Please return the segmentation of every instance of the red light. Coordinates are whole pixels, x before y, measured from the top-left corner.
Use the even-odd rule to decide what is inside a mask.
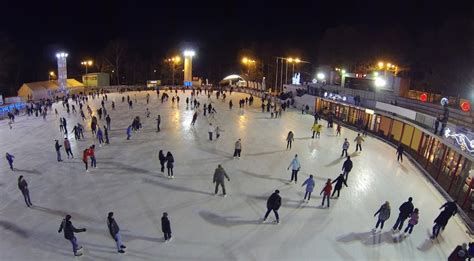
[[[428,97],[429,96],[425,93],[422,93],[419,97],[419,98],[422,102],[426,102]]]
[[[460,108],[461,106],[462,111],[467,112],[469,112],[471,110],[471,106],[469,102],[465,101],[463,103],[462,101]]]

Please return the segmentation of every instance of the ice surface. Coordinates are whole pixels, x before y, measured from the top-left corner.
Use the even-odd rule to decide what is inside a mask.
[[[152,91],[150,104],[146,105],[144,93],[128,93],[133,101],[136,95],[139,102],[130,111],[119,94],[110,94],[106,105],[112,119],[111,144],[96,148],[97,168],[86,174],[81,158],[83,149],[95,142],[87,125],[86,140],[75,141],[73,134],[69,134],[75,159],[68,160],[62,150],[63,162],[57,163],[53,140],[62,138],[57,117],[50,113],[45,121],[40,117],[19,116],[11,131],[4,120],[0,126],[0,148],[14,155],[16,171],[10,171],[4,157],[1,164],[0,188],[0,260],[73,260],[70,244],[57,230],[64,215],[69,212],[76,227],[86,227],[88,232],[77,234],[78,242],[85,247],[82,260],[364,260],[444,260],[457,244],[470,241],[465,227],[457,216],[450,221],[447,228],[433,245],[428,238],[432,224],[445,200],[417,169],[406,159],[403,164],[397,163],[394,148],[374,138],[367,137],[361,153],[354,153],[356,132],[342,128],[342,137],[335,137],[335,129],[324,128],[320,139],[311,139],[312,116],[293,110],[284,112],[282,119],[270,119],[269,113],[261,114],[259,97],[243,116],[239,114],[238,101],[244,94],[233,94],[224,101],[211,100],[218,111],[213,123],[223,129],[220,140],[210,142],[207,137],[208,120],[200,113],[195,127],[189,127],[193,111],[186,109],[185,99],[190,93],[179,93],[181,99],[179,107],[170,100],[162,104]],[[350,139],[354,167],[349,177],[348,188],[342,188],[340,199],[331,199],[331,209],[320,209],[321,198],[318,194],[327,178],[335,178],[341,171],[340,151],[344,137]],[[395,243],[389,231],[398,214],[398,206],[410,196],[414,197],[414,205],[420,209],[420,221],[410,237]],[[281,225],[271,224],[273,213],[269,218],[270,222],[261,224],[266,208],[266,199],[276,189],[280,189],[283,202],[280,212]],[[128,252],[122,257],[118,254],[105,224],[108,211],[114,211]],[[221,163],[231,179],[226,185],[228,197],[213,196],[212,172]],[[160,149],[173,152],[175,158],[174,181],[161,175],[157,154]],[[371,234],[377,220],[373,215],[385,200],[391,201],[392,213],[382,233]],[[23,174],[29,185],[34,208],[27,208],[17,187],[17,177]],[[309,174],[315,175],[316,187],[310,203],[302,203],[304,189],[300,185]],[[287,184],[291,174],[286,168],[297,152],[302,166],[297,184]],[[160,220],[163,211],[169,212],[174,241],[164,243]],[[125,130],[135,116],[140,116],[144,129],[127,141]],[[82,122],[79,114],[67,114],[60,104],[55,104],[61,115],[67,118],[69,132],[75,122]],[[238,138],[242,138],[242,160],[232,159],[234,143]],[[290,129],[296,134],[292,150],[286,151],[285,137]],[[162,132],[155,132],[156,114],[161,114]],[[100,99],[88,102],[94,110],[100,106]],[[144,116],[146,106],[153,113],[149,119]],[[209,99],[200,95],[201,108]],[[112,112],[110,104],[115,99],[117,110]],[[233,99],[234,108],[229,111],[228,100]]]

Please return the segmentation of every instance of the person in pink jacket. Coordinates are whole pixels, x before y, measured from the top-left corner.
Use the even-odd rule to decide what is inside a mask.
[[[413,230],[413,228],[418,222],[419,218],[419,211],[416,207],[414,211],[414,212],[411,213],[409,217],[410,217],[408,224],[404,231],[405,237],[408,231],[409,234],[411,234]]]

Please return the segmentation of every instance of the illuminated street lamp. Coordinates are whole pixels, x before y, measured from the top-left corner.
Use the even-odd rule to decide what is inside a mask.
[[[384,87],[386,84],[386,80],[382,78],[379,77],[375,79],[374,84],[377,87]]]
[[[88,74],[88,67],[91,66],[92,66],[93,62],[92,60],[87,60],[89,61],[83,61],[82,60],[81,65],[85,66],[86,74]]]
[[[287,63],[288,62],[292,64],[292,75],[294,75],[294,69],[295,63],[299,63],[302,61],[298,58],[291,58],[291,57],[287,59]]]
[[[49,74],[49,80],[54,80],[55,76],[55,75],[54,71],[50,71]]]
[[[326,79],[325,78],[325,74],[321,72],[319,73],[317,73],[317,79],[322,80]]]
[[[174,87],[175,82],[174,73],[175,68],[175,64],[179,64],[179,63],[181,59],[179,56],[174,56],[176,57],[169,58],[164,61],[168,62],[170,64],[172,71],[172,84]],[[156,72],[156,70],[153,71]]]

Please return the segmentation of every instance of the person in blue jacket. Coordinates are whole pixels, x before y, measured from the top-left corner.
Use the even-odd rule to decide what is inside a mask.
[[[132,130],[132,126],[131,125],[129,126],[128,127],[126,132],[127,136],[127,140],[130,140]]]
[[[6,155],[6,160],[7,160],[11,170],[14,170],[13,166],[13,162],[15,157],[7,152]]]
[[[301,166],[299,161],[297,157],[298,157],[297,153],[294,158],[290,163],[290,164],[287,169],[289,170],[290,166],[292,169],[292,173],[290,182],[295,181],[295,185],[297,181],[297,177],[298,171],[299,171]]]
[[[307,197],[308,202],[309,202],[311,195],[311,194],[313,191],[315,184],[315,182],[313,178],[313,175],[310,175],[309,178],[306,179],[302,185],[303,186],[307,185],[306,186],[306,190],[304,198],[305,201]]]

